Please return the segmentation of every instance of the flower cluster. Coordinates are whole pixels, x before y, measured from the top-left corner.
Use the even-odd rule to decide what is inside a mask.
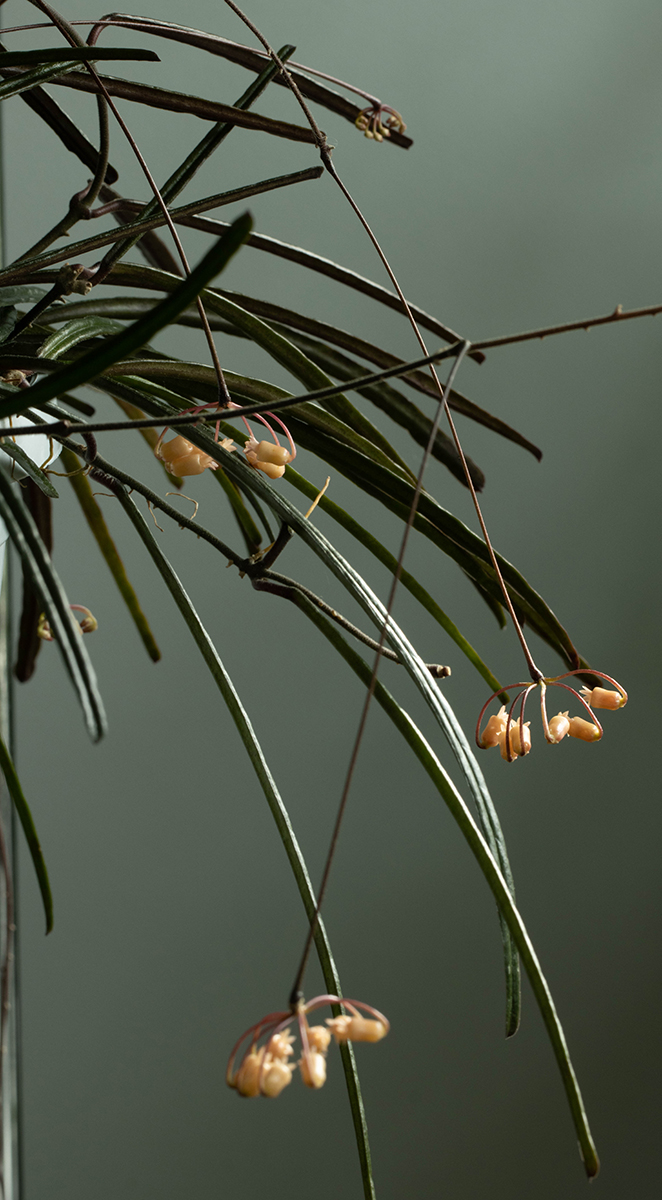
[[[557,677],[540,679],[536,682],[513,684],[492,694],[481,711],[476,728],[476,741],[479,748],[485,749],[499,746],[502,758],[509,762],[528,754],[532,748],[530,722],[524,722],[525,705],[531,692],[538,688],[540,693],[541,716],[545,740],[550,744],[558,744],[566,735],[588,742],[599,741],[603,735],[602,726],[595,714],[594,709],[613,710],[621,708],[627,703],[627,693],[614,679],[600,672],[590,672],[612,684],[617,691],[598,686],[591,689],[585,686],[578,691],[561,680],[587,672],[576,670]],[[546,706],[546,692],[549,687],[559,687],[568,691],[577,698],[591,719],[569,715],[569,710],[562,711],[548,720]],[[489,705],[502,691],[510,691],[514,688],[520,689],[507,710],[503,704],[498,712],[490,717],[481,733],[482,720]],[[515,717],[515,708],[519,702],[519,714]]]
[[[363,132],[366,137],[381,142],[385,138],[389,138],[392,129],[402,134],[406,129],[406,125],[401,115],[390,106],[376,103],[366,108],[360,112],[355,121],[356,127]],[[385,121],[381,119],[387,113]]]
[[[287,426],[273,413],[267,411],[267,415],[280,426],[287,438],[289,449],[280,444],[276,433],[264,416],[258,414],[256,418],[270,433],[273,441],[257,441],[246,419],[241,417],[249,435],[243,447],[247,460],[252,467],[263,472],[271,479],[278,479],[284,475],[286,465],[296,457],[296,447]],[[181,476],[200,475],[207,469],[216,470],[219,465],[213,458],[196,447],[181,435],[176,436],[166,443],[162,441],[168,430],[164,429],[153,450],[170,474]],[[219,441],[220,420],[216,420],[215,441],[225,450],[231,453],[236,449],[231,438],[227,437]],[[203,404],[189,410],[194,417],[211,405]],[[229,408],[238,408],[237,404],[230,402]]]
[[[302,1000],[294,1010],[269,1014],[242,1034],[231,1052],[226,1075],[227,1083],[242,1096],[252,1098],[262,1095],[275,1099],[291,1081],[297,1065],[303,1082],[310,1089],[320,1089],[326,1081],[326,1057],[332,1034],[337,1043],[351,1041],[377,1042],[387,1035],[390,1027],[387,1018],[369,1005],[327,994],[316,997],[307,1003]],[[307,1018],[310,1013],[323,1006],[341,1003],[349,1013],[326,1019],[325,1025],[310,1025]],[[301,1057],[296,1064],[288,1060],[294,1055],[294,1036],[288,1029],[293,1021],[297,1022],[301,1044]],[[244,1041],[248,1044],[237,1068],[234,1063]],[[363,1016],[359,1010],[369,1013],[370,1017]]]

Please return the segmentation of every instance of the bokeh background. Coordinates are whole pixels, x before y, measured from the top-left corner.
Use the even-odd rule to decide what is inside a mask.
[[[18,762],[51,872],[57,925],[47,941],[30,863],[20,863],[20,950],[25,1200],[137,1200],[361,1197],[361,1184],[340,1064],[332,1053],[327,1087],[314,1096],[295,1083],[276,1104],[240,1102],[223,1084],[226,1054],[240,1029],[286,1001],[305,929],[301,906],[265,802],[223,704],[156,574],[112,500],[100,501],[164,654],[158,666],[148,662],[63,479],[55,526],[56,564],[72,600],[91,606],[101,624],[91,649],[111,721],[105,743],[91,747],[54,647],[44,647],[34,681],[16,690]],[[493,351],[482,367],[466,362],[458,386],[543,447],[543,462],[463,421],[464,446],[486,471],[485,510],[496,544],[545,596],[591,663],[622,680],[632,696],[625,712],[607,716],[604,742],[546,748],[537,730],[530,758],[508,768],[495,753],[481,759],[506,831],[521,907],[556,998],[604,1164],[593,1190],[605,1200],[659,1195],[659,645],[660,325],[650,319]],[[661,301],[662,107],[659,73],[662,10],[653,0],[446,1],[251,1],[250,14],[276,46],[293,41],[298,60],[361,84],[402,111],[416,144],[407,152],[369,142],[326,110],[319,115],[343,177],[373,222],[409,297],[473,340]],[[526,987],[522,1031],[505,1043],[500,938],[492,899],[461,837],[424,775],[373,709],[328,898],[326,917],[344,988],[389,1013],[393,1036],[358,1052],[380,1200],[421,1197],[575,1200],[587,1191],[559,1078],[534,1001]],[[257,595],[203,544],[168,526],[162,537],[253,718],[314,876],[318,879],[362,698],[357,682],[298,613],[276,598]],[[7,104],[3,130],[8,254],[22,252],[86,182],[86,173],[16,97]],[[319,316],[412,357],[417,349],[403,319],[325,279],[244,248],[223,283]],[[373,251],[330,180],[253,201],[256,229],[305,246],[382,281]],[[501,632],[457,567],[416,536],[407,561],[502,679],[520,678],[522,668],[513,631]],[[194,185],[197,196],[314,163],[312,150],[236,130]],[[401,592],[395,613],[426,658],[453,666],[445,691],[469,731],[485,696],[484,684],[438,627]],[[250,76],[226,62],[160,42],[161,65],[136,66],[147,81],[232,102]],[[193,118],[123,107],[158,180],[165,179],[201,130]],[[141,10],[247,42],[247,32],[222,3],[142,0]],[[304,547],[293,544],[282,565],[352,616],[352,605]],[[398,524],[335,475],[330,496],[355,510],[393,548]],[[163,479],[138,438],[112,436],[101,449],[163,490]],[[220,491],[205,477],[188,482],[204,523],[237,540]],[[386,663],[382,674],[454,771],[448,751],[402,672]],[[221,344],[224,366],[288,384],[260,351],[228,338]],[[387,575],[321,513],[315,520],[385,596]],[[440,500],[475,527],[465,489],[435,464],[427,481]],[[147,199],[144,183],[115,134],[112,154],[125,194]],[[94,138],[93,102],[59,88],[58,99]],[[294,100],[274,87],[259,108],[298,122]],[[162,340],[173,352],[204,358],[196,335],[182,332]],[[36,19],[30,5],[7,4],[5,25]],[[386,430],[412,463],[420,451],[396,429]],[[323,483],[324,465],[302,454],[303,473]],[[552,673],[559,660],[537,643],[541,663]],[[71,0],[68,17],[101,15]],[[186,232],[194,261],[207,242]],[[105,44],[147,41],[115,32]]]

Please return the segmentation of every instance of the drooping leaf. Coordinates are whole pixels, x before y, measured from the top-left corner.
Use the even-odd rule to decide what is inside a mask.
[[[61,451],[61,461],[88,525],[124,601],[147,652],[153,662],[161,661],[161,653],[121,559],[86,475],[81,472],[81,463],[71,451],[64,446]]]
[[[53,930],[53,902],[47,868],[32,815],[13,762],[4,742],[0,736],[0,766],[25,835],[30,855],[33,863],[44,908],[46,923],[46,935]]]
[[[43,601],[45,612],[82,707],[88,731],[93,741],[99,741],[106,729],[106,719],[93,668],[88,656],[79,627],[70,610],[69,602],[32,517],[19,492],[10,481],[5,472],[0,470],[0,514],[6,525],[11,539],[25,567],[30,573]]]
[[[20,445],[14,443],[7,439],[3,439],[0,443],[0,450],[15,462],[47,497],[54,499],[58,499],[58,492],[44,471],[34,462]]]
[[[0,306],[0,344],[4,343],[10,336],[20,316],[19,312],[14,306],[10,304]]]
[[[289,817],[248,716],[214,645],[181,583],[133,501],[124,490],[119,490],[118,498],[141,538],[180,612],[229,710],[265,796],[285,849],[309,922],[313,919],[316,909],[316,901],[305,862],[294,833]],[[371,1200],[374,1196],[367,1127],[358,1074],[351,1046],[345,1044],[340,1047],[362,1170],[366,1200]],[[340,982],[324,924],[321,918],[316,921],[314,940],[326,985],[332,994],[343,995]]]
[[[20,270],[38,269],[66,259],[77,258],[93,250],[116,244],[121,253],[150,232],[165,226],[166,222],[160,207],[151,215],[145,216],[143,206],[133,201],[125,201],[126,207],[121,210],[124,219],[121,230],[106,230],[81,240],[68,243],[65,249],[59,248],[20,260]],[[315,167],[264,180],[210,196],[170,210],[171,219],[177,223],[190,214],[241,202],[256,195],[301,183],[318,179],[322,173],[322,168]],[[11,276],[11,268],[1,273],[0,277]],[[125,236],[128,242],[124,246]]]
[[[314,144],[315,138],[310,128],[271,118],[197,96],[163,89],[116,78],[101,75],[100,78],[109,95],[171,112],[190,115],[205,120],[229,122],[244,129],[268,133],[291,141]],[[86,74],[78,73],[64,74],[61,66],[58,76],[52,80],[55,84],[87,92],[97,92],[96,81]],[[54,74],[59,68],[48,68]],[[41,78],[35,82],[43,82]]]
[[[0,101],[34,88],[38,84],[49,82],[56,77],[63,81],[67,73],[72,72],[78,68],[79,62],[69,55],[67,61],[55,65],[51,64],[24,71],[7,71],[6,74],[13,76],[0,84]]]

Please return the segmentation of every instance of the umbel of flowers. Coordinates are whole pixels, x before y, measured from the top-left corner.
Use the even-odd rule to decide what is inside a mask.
[[[494,692],[483,707],[479,716],[476,731],[476,741],[479,748],[486,749],[499,746],[502,758],[510,762],[529,753],[532,747],[530,722],[524,722],[525,706],[530,695],[537,688],[539,692],[542,724],[545,740],[552,745],[558,744],[566,735],[587,742],[599,741],[603,735],[603,729],[594,709],[617,710],[627,704],[628,694],[615,680],[601,672],[594,671],[590,673],[612,684],[615,691],[598,686],[590,689],[584,685],[580,691],[561,681],[576,675],[587,674],[586,670],[576,670],[556,677],[540,679],[534,682],[520,682]],[[591,720],[575,715],[570,717],[570,710],[561,711],[548,721],[545,696],[549,687],[559,687],[571,693],[579,702]],[[482,721],[489,706],[496,697],[515,688],[519,689],[508,710],[503,704],[498,712],[492,715],[481,732]],[[514,712],[519,703],[519,713]]]
[[[297,1065],[303,1082],[309,1089],[320,1089],[326,1081],[326,1058],[332,1035],[337,1043],[350,1041],[377,1042],[387,1035],[390,1027],[387,1018],[369,1005],[327,994],[315,997],[307,1003],[302,999],[293,1010],[269,1014],[243,1033],[233,1048],[227,1066],[226,1081],[241,1097],[254,1098],[260,1096],[276,1098],[291,1081]],[[320,1007],[342,1004],[348,1013],[326,1019],[324,1025],[309,1025],[308,1015]],[[302,1054],[296,1063],[292,1061],[295,1038],[288,1027],[296,1021],[298,1028]],[[243,1055],[235,1067],[239,1051],[246,1042]]]

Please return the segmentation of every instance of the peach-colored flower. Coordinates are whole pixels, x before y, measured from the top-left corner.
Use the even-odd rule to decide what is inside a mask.
[[[385,1037],[388,1031],[387,1026],[380,1020],[369,1019],[359,1016],[342,1015],[335,1018],[327,1019],[327,1023],[337,1042],[352,1041],[374,1043]]]
[[[570,737],[576,738],[584,741],[591,742],[599,740],[601,736],[601,732],[597,725],[580,717],[574,716],[569,720],[569,726],[568,733]]]
[[[177,435],[169,441],[164,444],[160,438],[155,448],[155,454],[164,464],[170,473],[178,476],[199,475],[207,469],[216,470],[219,464],[212,458],[196,447],[181,435]],[[229,450],[234,448],[231,439],[224,439],[220,444],[224,449]]]
[[[481,748],[492,748],[499,744],[499,739],[505,732],[508,719],[505,705],[502,705],[497,714],[493,714],[489,719],[482,735],[480,744]]]
[[[251,435],[244,445],[244,452],[249,463],[272,479],[281,478],[284,474],[286,465],[291,461],[292,455],[287,448],[268,441],[259,442]]]

